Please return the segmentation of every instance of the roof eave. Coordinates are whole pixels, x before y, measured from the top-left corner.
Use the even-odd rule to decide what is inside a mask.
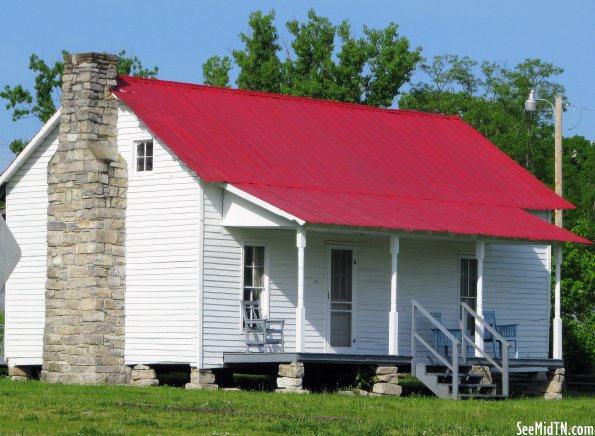
[[[23,150],[9,166],[0,176],[0,186],[4,185],[22,166],[40,145],[59,123],[61,111],[60,107],[31,140]]]

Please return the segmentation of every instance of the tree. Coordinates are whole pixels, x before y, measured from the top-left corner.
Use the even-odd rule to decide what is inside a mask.
[[[595,373],[595,249],[593,245],[565,244],[563,251],[563,265],[564,277],[561,284],[563,291],[561,300],[563,325],[563,331],[566,366],[575,373],[583,374],[588,373]],[[572,231],[590,240],[595,239],[595,222],[581,217]]]
[[[203,69],[204,83],[212,86],[229,87],[229,74],[232,68],[231,59],[226,56],[222,58],[218,56],[212,56],[203,65]]]
[[[335,25],[327,18],[319,16],[310,9],[307,21],[303,23],[293,20],[286,23],[286,27],[292,38],[290,45],[285,47],[285,55],[283,61],[280,56],[282,50],[277,29],[274,24],[275,12],[271,11],[266,15],[259,11],[250,14],[249,23],[252,32],[239,34],[245,48],[232,51],[235,64],[239,71],[236,83],[239,88],[319,98],[388,107],[392,104],[402,85],[408,81],[421,59],[421,48],[410,49],[409,39],[398,35],[398,25],[392,23],[385,29],[377,30],[364,27],[362,37],[355,38],[347,21]],[[214,56],[202,65],[205,83],[228,87],[231,58]]]
[[[35,73],[34,91],[28,90],[20,84],[14,86],[6,85],[0,93],[0,98],[7,100],[6,109],[13,111],[12,116],[13,122],[25,117],[34,117],[44,124],[56,112],[62,85],[63,62],[57,61],[50,66],[36,54],[30,56],[29,69]],[[158,70],[156,66],[151,69],[143,67],[142,62],[135,56],[126,56],[126,50],[121,50],[117,56],[117,68],[118,74],[127,75],[133,75],[139,77],[156,77]],[[15,139],[8,145],[11,151],[17,155],[27,145],[28,141],[21,139]],[[68,54],[63,49],[62,54]]]
[[[240,69],[237,83],[240,88],[270,92],[280,92],[281,79],[282,75],[281,62],[276,53],[282,48],[278,42],[278,35],[273,23],[276,12],[272,11],[265,16],[260,10],[250,14],[249,25],[252,30],[252,35],[240,33],[240,38],[245,45],[245,50],[233,50],[233,56]]]
[[[587,223],[591,223],[595,222],[595,143],[581,136],[574,136],[569,138],[564,138],[563,143],[563,187],[564,197],[576,206],[576,210],[569,210],[564,212],[564,223],[567,228],[572,228],[578,225],[581,220]],[[595,232],[592,232],[591,239],[595,238]]]

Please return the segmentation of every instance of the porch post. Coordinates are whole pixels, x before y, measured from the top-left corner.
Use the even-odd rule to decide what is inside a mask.
[[[555,267],[555,302],[553,326],[553,344],[552,357],[555,359],[562,359],[562,331],[561,308],[561,275],[562,253],[562,247],[559,243],[554,245]]]
[[[476,297],[476,311],[479,316],[483,318],[483,277],[484,269],[485,247],[485,241],[476,241],[477,276]],[[483,326],[476,321],[475,328],[475,344],[482,349],[484,348],[484,341]],[[475,350],[475,357],[482,357],[481,353],[477,350]]]
[[[389,355],[398,355],[398,323],[397,300],[397,277],[399,246],[399,235],[391,235],[390,238],[391,266],[391,292],[389,320]]]
[[[298,298],[296,312],[296,352],[303,352],[305,348],[305,319],[304,296],[304,264],[306,241],[306,233],[303,227],[299,227],[297,230],[297,235],[296,244],[298,251]]]

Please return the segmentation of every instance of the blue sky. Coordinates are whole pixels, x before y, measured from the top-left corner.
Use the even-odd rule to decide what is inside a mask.
[[[527,58],[539,58],[565,68],[565,72],[558,80],[566,87],[566,96],[573,105],[593,109],[581,112],[571,108],[564,116],[564,136],[579,134],[595,141],[595,0],[567,0],[563,2],[550,0],[403,0],[363,1],[343,0],[309,1],[305,0],[267,1],[229,0],[225,1],[153,0],[137,1],[127,0],[77,1],[55,0],[51,2],[20,0],[3,3],[0,18],[0,85],[21,83],[31,87],[34,80],[27,67],[30,54],[35,53],[49,61],[59,59],[62,48],[72,52],[100,51],[116,53],[123,49],[139,57],[146,66],[159,65],[159,78],[178,81],[202,82],[201,65],[211,54],[229,54],[232,49],[241,47],[237,33],[247,30],[248,15],[251,11],[276,9],[280,36],[289,39],[284,24],[290,19],[304,20],[310,7],[336,23],[348,19],[354,31],[359,33],[363,25],[382,29],[391,21],[399,24],[401,34],[409,38],[413,46],[421,46],[425,57],[448,53],[469,56],[474,59],[496,61],[513,66]],[[11,113],[0,106],[0,172],[15,158],[6,146],[14,137],[29,138],[42,126],[37,120],[11,121]],[[413,80],[423,79],[421,72]]]

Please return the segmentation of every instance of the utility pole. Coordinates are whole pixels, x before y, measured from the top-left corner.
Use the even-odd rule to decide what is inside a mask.
[[[562,96],[558,94],[555,98],[555,110],[554,108],[555,116],[555,191],[561,198],[563,194],[562,169],[563,156],[562,141],[562,113],[563,111]],[[555,209],[555,225],[559,227],[563,227],[562,209]]]
[[[560,94],[555,97],[555,105],[548,100],[536,98],[535,90],[531,90],[528,98],[525,104],[525,110],[531,112],[536,112],[537,101],[544,101],[551,105],[554,110],[555,124],[555,191],[561,198],[563,193],[562,174],[562,164],[563,160],[562,143],[562,124],[563,98]],[[562,359],[563,346],[562,339],[561,296],[561,277],[562,255],[562,247],[558,242],[554,247],[555,281],[554,295],[555,299],[553,326],[553,342],[552,357],[555,359]],[[555,225],[563,228],[562,209],[555,209]]]

